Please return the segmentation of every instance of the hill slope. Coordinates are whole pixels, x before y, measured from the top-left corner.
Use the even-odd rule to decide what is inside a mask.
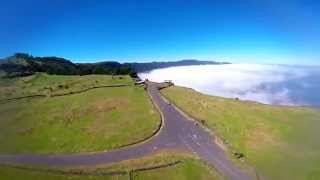
[[[242,101],[206,95],[202,94],[190,89],[179,87],[170,87],[162,91],[164,95],[168,98],[184,111],[220,135],[230,147],[233,153],[237,152],[240,153],[257,168],[259,174],[267,179],[288,179],[293,180],[316,179],[320,179],[320,138],[319,140],[320,113],[319,109],[315,109],[302,107],[288,107],[264,105],[259,103]]]
[[[118,148],[122,146],[140,141],[152,135],[159,127],[160,119],[147,94],[142,87],[134,86],[132,80],[129,76],[112,76],[101,75],[71,76],[49,75],[40,73],[35,75],[21,78],[0,79],[0,125],[1,129],[0,134],[0,153],[71,153],[107,150]]]

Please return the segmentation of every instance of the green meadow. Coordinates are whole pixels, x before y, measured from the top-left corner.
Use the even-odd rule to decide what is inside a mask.
[[[302,180],[306,179],[311,180],[320,179],[320,113],[319,109],[303,107],[289,107],[265,105],[257,103],[224,98],[205,95],[190,89],[179,87],[172,87],[162,90],[162,93],[171,101],[184,111],[218,134],[229,147],[231,152],[236,152],[243,153],[248,163],[255,167],[260,177],[267,179],[276,180],[288,179],[293,180]]]
[[[0,153],[39,153],[43,154],[88,152],[109,150],[140,141],[152,135],[157,129],[160,122],[160,118],[158,113],[154,108],[145,90],[141,87],[134,86],[132,79],[128,76],[113,76],[100,75],[78,76],[62,76],[41,74],[37,74],[29,77],[12,79],[1,79],[0,88],[1,95],[0,106]],[[16,100],[7,100],[5,99],[40,94],[46,97],[27,98]],[[81,92],[83,90],[101,86],[120,85],[129,85],[122,87],[109,87],[92,89],[87,91]],[[57,94],[69,94],[62,96],[53,96]]]
[[[73,93],[90,88],[95,87],[106,85],[111,85],[128,84],[132,85],[132,79],[128,76],[119,76],[95,75],[77,76],[63,75],[50,75],[43,73],[38,73],[31,76],[16,78],[0,78],[0,101],[4,99],[14,98],[33,95],[39,95],[39,94],[48,96],[67,93]]]
[[[222,176],[215,170],[201,161],[194,158],[189,155],[183,154],[178,155],[173,152],[161,152],[138,159],[133,159],[118,163],[106,165],[101,165],[94,167],[83,167],[59,169],[55,169],[63,172],[66,174],[59,174],[47,172],[42,167],[36,171],[25,169],[20,169],[16,167],[2,166],[0,164],[0,179],[21,180],[19,179],[30,180],[40,180],[44,179],[51,180],[61,180],[65,179],[78,180],[88,180],[86,179],[95,180],[129,180],[127,179],[137,180],[141,179],[146,180],[160,180],[165,179],[176,180],[192,180],[196,179],[201,180],[217,180],[222,179]],[[101,174],[112,172],[121,172],[124,174],[116,175],[110,175],[106,176]],[[168,164],[172,164],[178,161],[178,163],[171,166],[167,166]],[[135,171],[138,169],[142,169],[144,168],[147,170],[139,171]],[[159,167],[161,168],[152,169],[155,167]]]

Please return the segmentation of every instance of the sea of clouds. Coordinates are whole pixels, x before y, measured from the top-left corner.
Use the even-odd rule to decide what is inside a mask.
[[[157,82],[162,82],[165,80],[172,80],[174,84],[192,88],[200,92],[211,95],[255,101],[267,104],[279,105],[304,106],[320,106],[320,67],[295,66],[277,65],[245,64],[226,64],[224,65],[208,65],[186,66],[174,67],[159,69],[144,73],[140,73],[139,77],[143,79],[148,79]]]

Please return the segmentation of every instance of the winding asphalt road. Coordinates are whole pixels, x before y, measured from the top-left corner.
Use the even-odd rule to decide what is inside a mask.
[[[224,152],[214,141],[214,136],[206,131],[201,127],[197,125],[186,117],[175,107],[166,101],[161,95],[159,91],[159,84],[149,82],[148,85],[148,92],[153,102],[161,113],[163,124],[159,132],[154,136],[145,142],[113,151],[84,154],[66,155],[32,155],[28,154],[18,155],[0,155],[0,163],[4,164],[39,165],[43,164],[49,166],[57,167],[87,165],[94,165],[106,163],[112,163],[144,156],[160,150],[169,149],[185,149],[202,159],[215,168],[229,179],[242,180],[252,179],[251,177],[232,164],[232,163]]]

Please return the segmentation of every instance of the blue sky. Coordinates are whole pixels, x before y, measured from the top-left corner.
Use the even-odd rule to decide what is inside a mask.
[[[26,52],[36,56],[46,56],[51,55],[64,57],[79,62],[108,60],[129,61],[175,60],[190,58],[209,60],[249,63],[311,64],[320,64],[320,5],[317,1],[307,0],[303,1],[291,0],[240,0],[163,0],[159,1],[145,0],[108,0],[104,1],[98,0],[57,0],[53,1],[45,0],[12,0],[1,2],[0,11],[0,57],[5,57],[17,52]]]

